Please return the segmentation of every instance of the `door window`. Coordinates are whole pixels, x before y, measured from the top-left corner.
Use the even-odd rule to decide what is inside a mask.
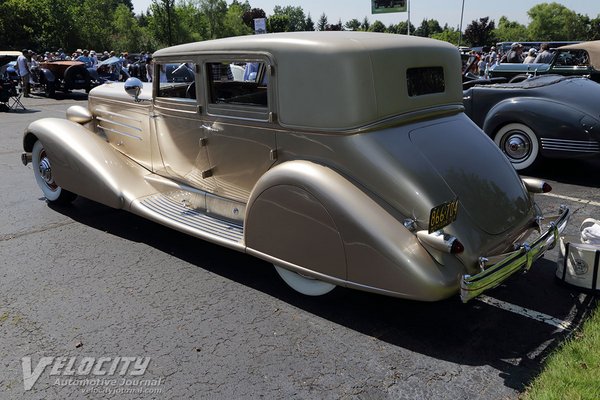
[[[238,63],[224,62],[212,62],[207,64],[207,68],[209,95],[209,103],[222,105],[226,104],[249,107],[268,108],[268,76],[265,62],[242,62]]]
[[[159,79],[158,97],[179,99],[196,100],[195,74],[196,64],[185,61],[184,63],[158,63]]]

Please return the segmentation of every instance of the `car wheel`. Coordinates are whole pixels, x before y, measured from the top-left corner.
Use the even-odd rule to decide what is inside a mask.
[[[49,98],[54,98],[55,96],[55,84],[53,83],[49,83],[49,82],[44,85],[44,89],[45,95]]]
[[[32,164],[35,178],[38,185],[49,203],[60,204],[67,204],[73,201],[77,196],[73,193],[63,189],[55,183],[52,173],[51,164],[42,143],[40,141],[36,141],[33,147],[32,154]]]
[[[531,128],[521,123],[510,123],[499,129],[494,138],[495,142],[506,156],[518,172],[534,165],[539,155],[539,145],[537,137]]]
[[[294,290],[302,294],[310,296],[320,296],[330,292],[336,287],[336,285],[309,277],[304,276],[297,273],[275,265],[274,266],[277,272],[284,281]]]

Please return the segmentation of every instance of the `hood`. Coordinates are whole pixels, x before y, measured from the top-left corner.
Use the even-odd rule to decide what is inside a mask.
[[[89,97],[90,99],[97,98],[108,100],[118,100],[136,104],[131,96],[128,95],[125,91],[123,82],[109,82],[96,87],[90,91]],[[152,83],[143,83],[143,88],[138,98],[144,103],[152,100]]]
[[[409,135],[415,148],[444,182],[452,193],[458,198],[462,208],[480,228],[490,234],[499,234],[521,222],[528,214],[532,206],[530,198],[517,174],[512,166],[489,137],[465,117],[432,124],[412,130]]]

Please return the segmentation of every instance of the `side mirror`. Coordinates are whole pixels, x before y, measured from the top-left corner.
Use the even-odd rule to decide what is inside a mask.
[[[140,102],[142,101],[138,98],[143,88],[143,84],[140,79],[134,77],[130,77],[125,81],[124,88],[127,93],[128,94],[135,99],[136,102]]]

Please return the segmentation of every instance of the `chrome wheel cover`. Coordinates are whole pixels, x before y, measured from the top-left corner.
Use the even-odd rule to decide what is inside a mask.
[[[531,153],[531,143],[528,136],[518,130],[513,132],[509,132],[503,144],[502,149],[507,156],[512,159],[517,160],[521,160],[527,158]]]

